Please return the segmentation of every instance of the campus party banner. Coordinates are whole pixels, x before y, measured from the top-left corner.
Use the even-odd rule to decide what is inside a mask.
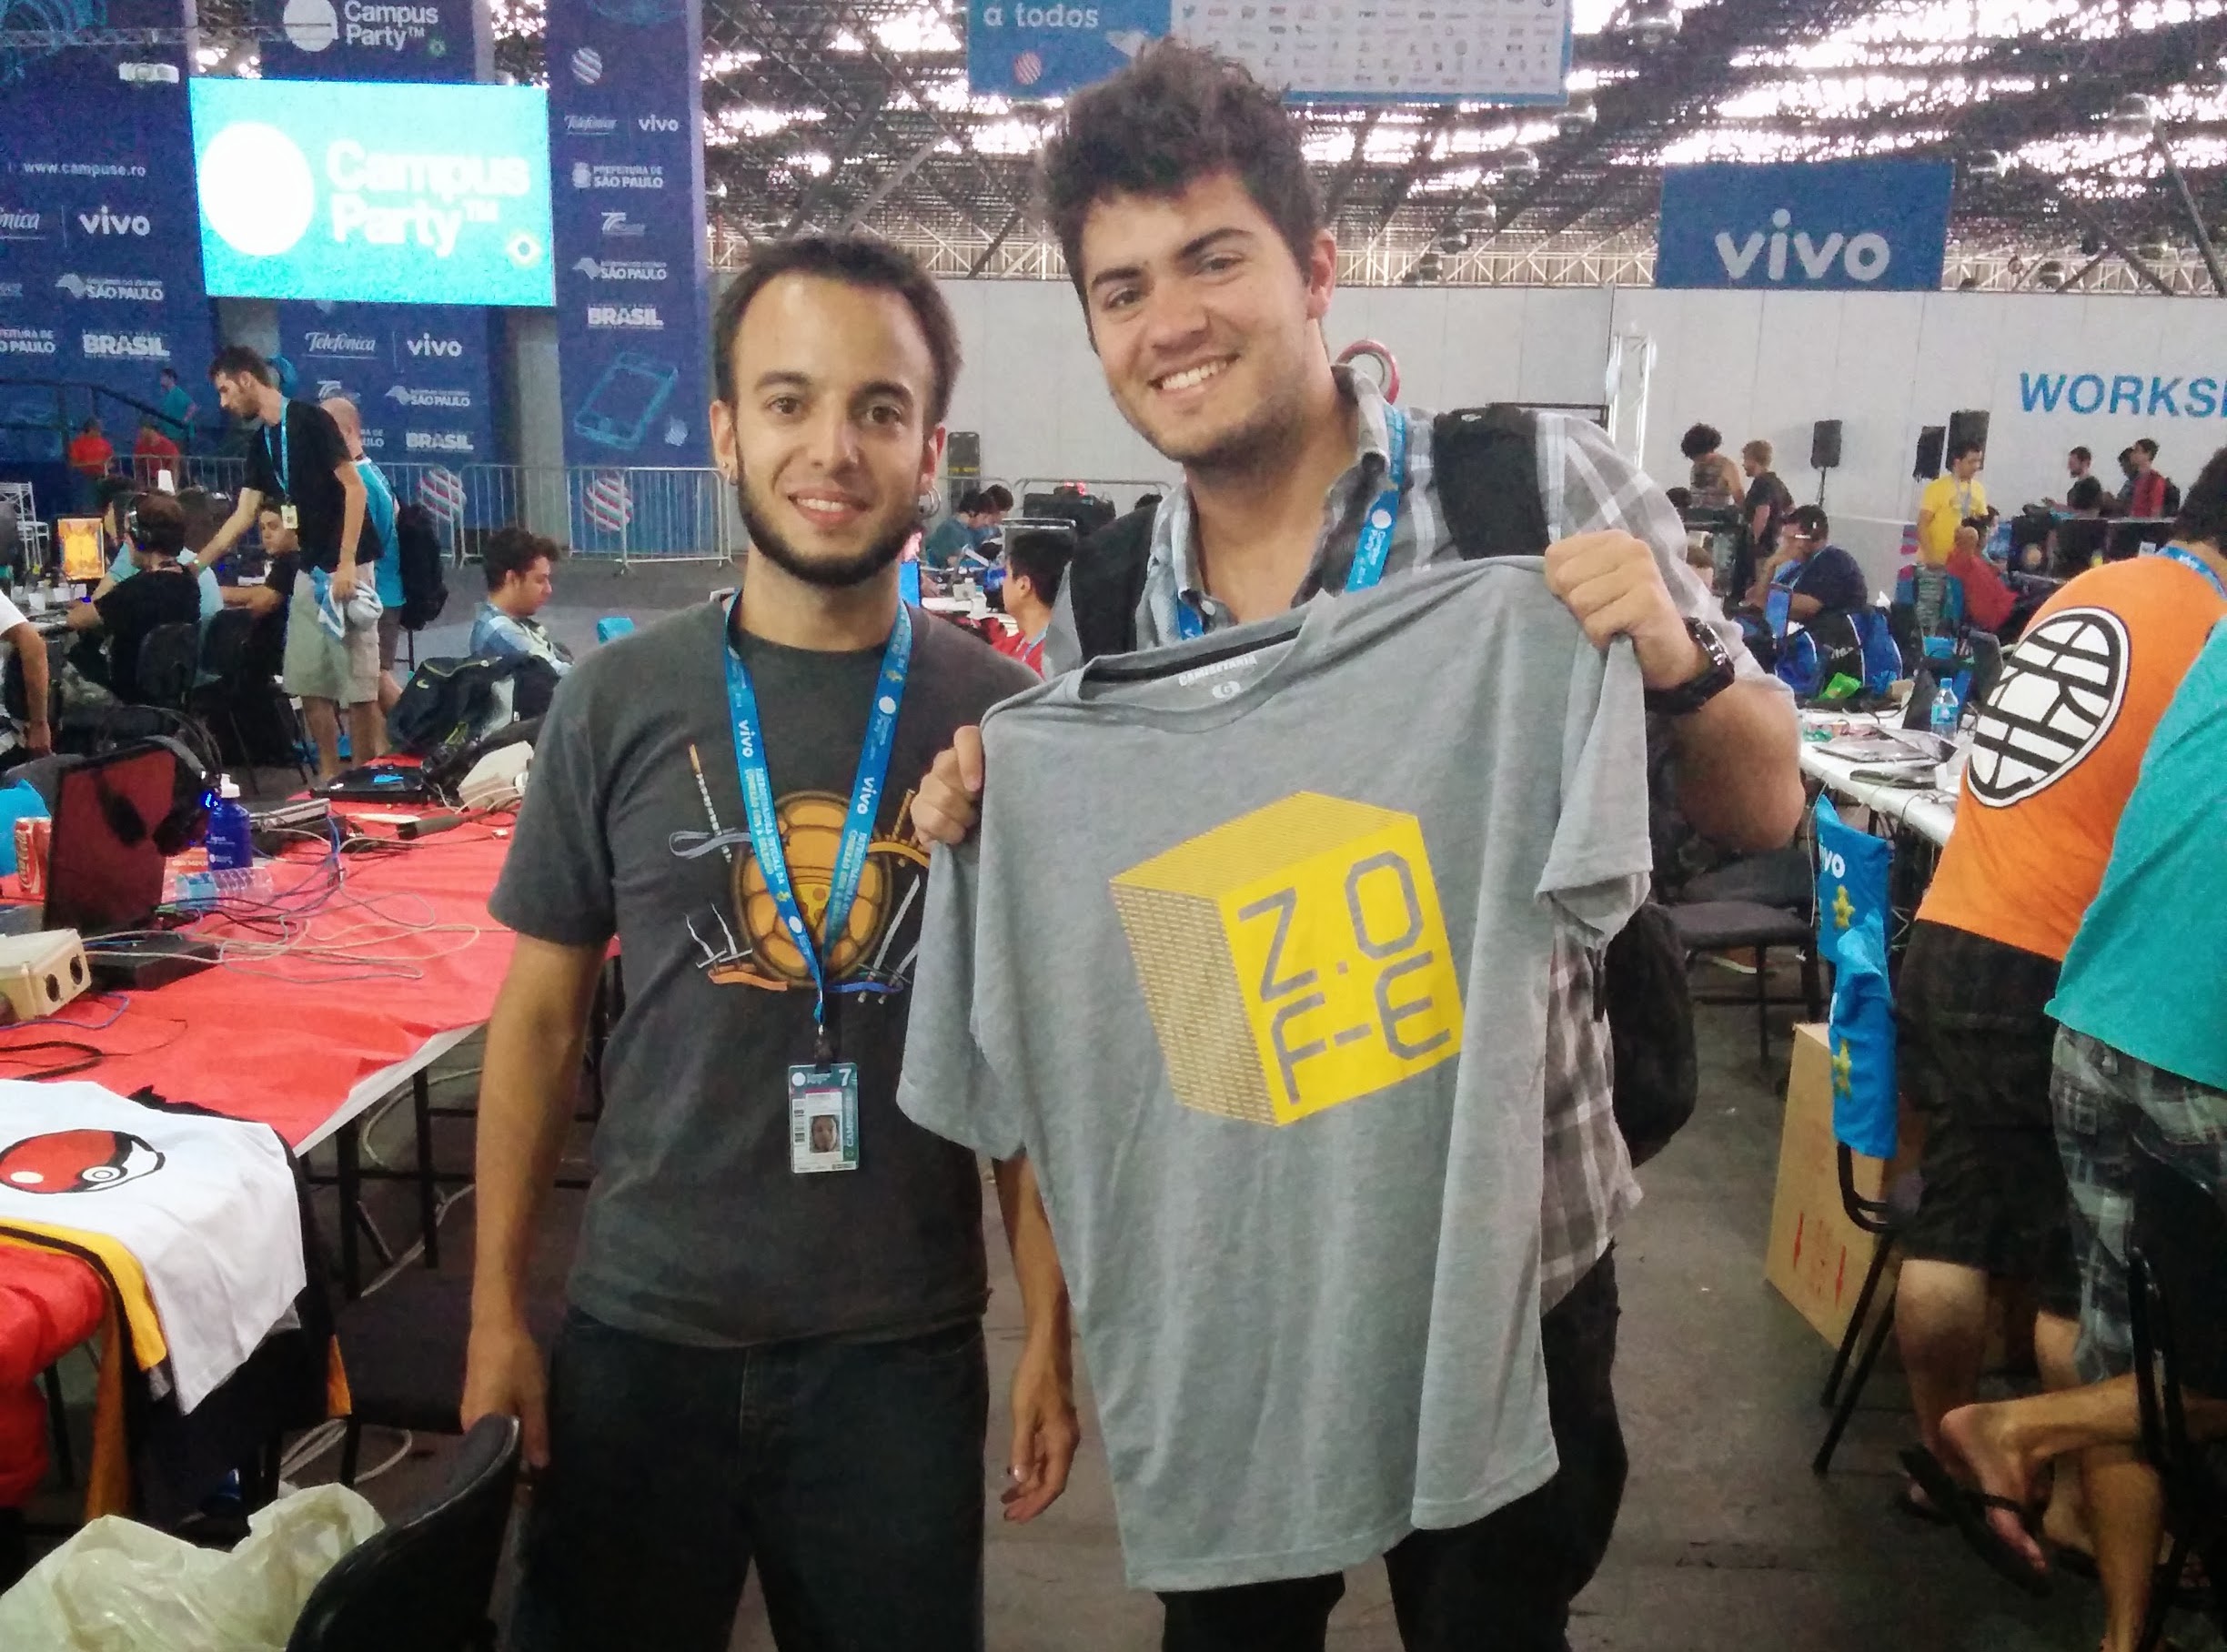
[[[159,371],[173,366],[190,388],[201,380],[213,350],[209,307],[202,287],[193,214],[181,185],[191,166],[183,47],[175,45],[108,47],[0,46],[0,378],[89,383],[150,405],[160,401]],[[36,463],[60,458],[54,391],[0,385],[0,458]],[[114,0],[85,15],[93,0],[60,0],[39,14],[68,26],[179,27],[179,0]],[[112,418],[107,434],[119,453],[128,452],[136,430]]]
[[[296,394],[314,400],[343,395],[357,404],[362,418],[366,455],[385,466],[436,464],[450,468],[496,460],[490,386],[490,317],[485,309],[472,307],[350,305],[328,303],[280,305],[280,350],[296,372]],[[438,510],[438,497],[425,500]]]
[[[492,78],[491,31],[488,26],[483,0],[259,0],[253,11],[257,23],[277,31],[277,37],[265,40],[261,49],[262,73],[265,78],[294,79],[469,82]]]
[[[533,87],[196,79],[190,88],[203,263],[210,293],[221,297],[545,307],[551,302],[549,199],[545,94]]]
[[[1954,166],[1945,162],[1889,159],[1767,165],[1713,164],[1665,169],[1655,279],[1658,287],[1731,287],[1802,290],[1933,290],[1940,286]]]
[[[699,0],[550,0],[548,12],[549,121],[554,182],[560,379],[567,465],[623,469],[709,465],[706,412],[710,398],[700,88],[700,17]],[[632,485],[619,479],[600,489],[597,509],[574,520],[575,545],[596,549],[631,529],[637,508]]]

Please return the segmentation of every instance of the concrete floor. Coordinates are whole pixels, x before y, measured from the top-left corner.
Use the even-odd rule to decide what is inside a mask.
[[[2032,1602],[1989,1575],[1951,1534],[1910,1522],[1889,1507],[1898,1480],[1893,1454],[1909,1437],[1902,1385],[1889,1368],[1877,1376],[1829,1480],[1817,1480],[1807,1466],[1825,1420],[1816,1403],[1829,1351],[1760,1277],[1777,1155],[1785,1039],[1773,1043],[1778,1069],[1767,1083],[1757,1063],[1747,1010],[1701,1011],[1704,1102],[1697,1120],[1642,1175],[1647,1196],[1618,1246],[1624,1312],[1616,1383],[1633,1466],[1618,1532],[1599,1576],[1578,1602],[1570,1640],[1578,1652],[1719,1652],[1737,1646],[1794,1652],[1868,1652],[1889,1645],[1942,1652],[2086,1652],[2096,1646],[2101,1617],[2093,1586],[2062,1576],[2051,1599]],[[1065,1499],[1030,1526],[993,1526],[987,1554],[991,1652],[1144,1652],[1157,1645],[1157,1603],[1124,1588],[1108,1484],[1084,1389],[1085,1443]],[[1019,1313],[992,1205],[993,1399],[985,1477],[994,1490],[1003,1464],[1003,1390],[1019,1342]],[[1399,1646],[1380,1566],[1353,1572],[1329,1641],[1340,1652],[1376,1652]],[[366,1489],[389,1513],[439,1478],[449,1446],[422,1441],[406,1463]],[[735,1652],[762,1652],[772,1646],[755,1597],[746,1600],[732,1644]],[[553,1217],[541,1274],[553,1285],[569,1237],[566,1212]],[[469,1254],[469,1201],[449,1217],[451,1266]],[[2175,1638],[2189,1652],[2220,1646],[2193,1618],[2181,1621]],[[447,1158],[467,1150],[461,1134],[443,1147]]]

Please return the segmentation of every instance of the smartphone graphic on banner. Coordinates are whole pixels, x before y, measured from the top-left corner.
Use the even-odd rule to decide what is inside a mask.
[[[574,431],[584,438],[623,452],[636,449],[678,380],[679,369],[668,362],[624,351],[610,361],[571,420]]]

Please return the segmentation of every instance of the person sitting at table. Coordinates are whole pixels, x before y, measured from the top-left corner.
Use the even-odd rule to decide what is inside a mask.
[[[1961,589],[1963,613],[1972,625],[1993,634],[2007,644],[2021,634],[2027,615],[2021,612],[2021,604],[2029,613],[2041,599],[2022,598],[1982,552],[1985,521],[1975,518],[1960,526],[1948,563],[1942,572]]]
[[[2026,1506],[2051,1462],[2077,1453],[2107,1608],[2103,1652],[2131,1652],[2144,1626],[2162,1515],[2157,1476],[2140,1458],[2141,1416],[2134,1380],[2127,1255],[2142,1159],[2175,1169],[2218,1201],[2227,1193],[2227,971],[2187,965],[2227,954],[2227,861],[2217,851],[2213,824],[2226,814],[2227,627],[2217,628],[2157,729],[2115,836],[2108,871],[2067,955],[2050,1012],[2059,1022],[2052,1081],[2057,1143],[2071,1181],[2082,1278],[2077,1362],[2083,1385],[2026,1399],[1962,1407],[1941,1419],[1945,1458],[1987,1495]],[[1973,1539],[2003,1569],[2047,1567],[2041,1546],[2009,1511],[1997,1507]],[[2198,1440],[2227,1435],[2227,1394],[2193,1371],[2191,1384],[2215,1391],[2186,1394],[2189,1431]]]
[[[1953,831],[1915,920],[1897,988],[1900,1070],[1906,1093],[1925,1123],[1920,1205],[1899,1236],[1904,1256],[1894,1320],[1922,1445],[1940,1457],[1943,1415],[1974,1400],[1985,1343],[1990,1282],[2018,1282],[2033,1291],[2035,1361],[2051,1390],[2073,1387],[2079,1285],[2071,1245],[2069,1196],[2051,1110],[2050,1080],[2055,1029],[2047,1012],[2067,952],[2097,891],[2152,732],[2227,605],[2227,448],[2208,463],[2164,551],[2095,569],[2067,583],[2042,605],[1981,706]],[[2053,1542],[2085,1548],[2074,1476],[2060,1476],[2044,1525]],[[1912,1512],[1935,1513],[1914,1485],[1902,1495]]]
[[[140,656],[147,638],[162,626],[199,621],[202,599],[194,572],[180,564],[186,536],[185,513],[172,496],[151,492],[137,497],[126,520],[136,577],[111,586],[103,596],[71,608],[67,615],[67,628],[87,639],[72,656],[78,670],[127,704],[141,700]],[[90,634],[98,632],[106,643],[105,663]]]
[[[1767,606],[1770,589],[1783,570],[1799,566],[1799,572],[1792,576],[1788,617],[1807,625],[1829,613],[1854,614],[1868,604],[1868,590],[1862,569],[1847,550],[1829,542],[1829,520],[1820,507],[1804,504],[1788,514],[1779,527],[1779,550],[1765,566],[1748,593],[1748,606],[1761,610]]]
[[[14,752],[45,756],[54,749],[50,715],[52,697],[48,654],[45,636],[5,593],[0,593],[0,639],[11,649],[21,676],[24,714],[15,723]]]
[[[2107,499],[2100,480],[2093,477],[2083,477],[2069,489],[2065,511],[2053,524],[2047,540],[2048,571],[2067,579],[2094,565],[2101,557],[2109,529],[2104,519]]]
[[[141,568],[124,527],[125,514],[138,501],[150,497],[173,497],[177,501],[185,526],[184,544],[176,559],[179,566],[195,574],[199,603],[199,619],[204,627],[225,605],[221,586],[213,569],[199,562],[194,543],[196,531],[205,545],[215,525],[207,521],[207,492],[196,488],[171,496],[160,496],[146,490],[125,494],[115,509],[117,516],[116,535],[121,544],[106,574],[91,594],[91,601],[98,603]]]
[[[1004,549],[1005,576],[1000,591],[1004,611],[1018,629],[1009,633],[1000,627],[992,640],[993,647],[1043,676],[1043,645],[1072,553],[1073,536],[1059,529],[1016,529]]]
[[[481,555],[489,594],[478,609],[469,636],[469,651],[473,657],[495,659],[516,658],[541,660],[561,678],[573,666],[570,653],[546,631],[535,616],[553,594],[552,566],[565,552],[556,542],[515,525],[498,529],[484,544]]]

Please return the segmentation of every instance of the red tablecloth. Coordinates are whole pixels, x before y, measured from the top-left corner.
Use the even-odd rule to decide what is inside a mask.
[[[92,1045],[106,1054],[99,1065],[72,1075],[125,1094],[149,1084],[168,1098],[269,1123],[296,1146],[333,1116],[360,1081],[408,1057],[433,1036],[487,1020],[514,942],[485,908],[508,848],[494,826],[479,821],[418,842],[393,856],[348,856],[341,891],[320,911],[300,916],[283,955],[241,959],[129,998],[118,1013],[115,997],[78,1001],[54,1021],[0,1029],[0,1078],[31,1078],[66,1057],[56,1051],[20,1051],[33,1042],[64,1040]],[[43,1408],[27,1380],[99,1328],[105,1298],[98,1276],[85,1264],[0,1244],[0,1507],[20,1502],[44,1470]],[[318,873],[313,854],[282,862],[273,875],[276,903]],[[208,919],[198,932],[258,942],[275,938]]]

